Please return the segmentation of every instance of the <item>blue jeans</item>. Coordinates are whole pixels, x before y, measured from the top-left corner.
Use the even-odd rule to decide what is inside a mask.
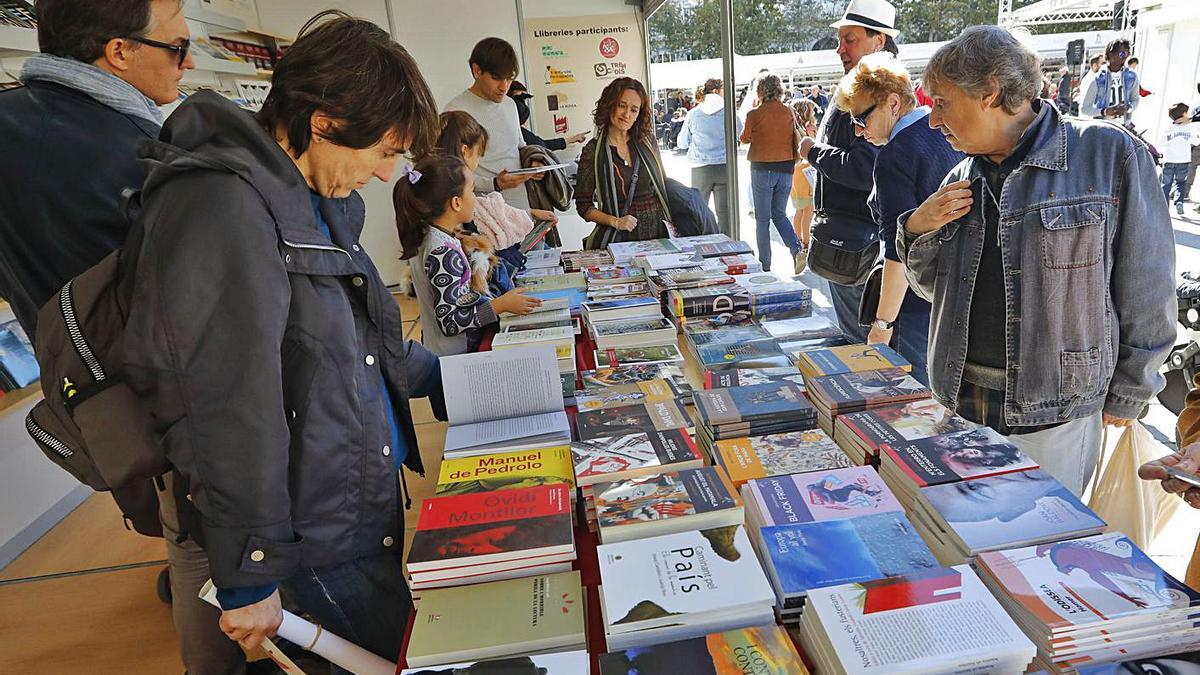
[[[280,583],[281,598],[286,605],[295,607],[317,624],[339,636],[390,661],[397,662],[401,649],[404,631],[412,606],[411,595],[403,576],[399,554],[390,552],[325,567],[306,569]],[[348,672],[334,666],[332,673]]]
[[[801,246],[786,212],[787,204],[791,188],[792,174],[752,169],[750,182],[755,214],[758,256],[764,270],[771,270],[770,224],[773,222],[783,242],[793,255],[800,250]]]
[[[928,387],[928,374],[927,370],[929,330],[930,318],[929,311],[913,311],[902,308],[895,323],[892,345],[897,352],[912,364],[911,375]]]
[[[859,324],[859,308],[865,286],[846,286],[830,281],[828,283],[830,300],[836,314],[840,328],[851,343],[865,343],[867,336],[868,330]]]
[[[1187,176],[1190,163],[1167,163],[1163,165],[1161,180],[1164,195],[1169,203],[1171,201],[1170,194],[1172,184],[1174,184],[1176,191],[1175,204],[1182,205],[1187,195]]]

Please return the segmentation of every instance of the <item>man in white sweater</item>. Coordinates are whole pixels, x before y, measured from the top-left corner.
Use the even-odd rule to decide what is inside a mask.
[[[505,202],[514,207],[524,210],[530,209],[525,183],[531,175],[511,175],[510,172],[521,168],[520,149],[526,145],[523,139],[516,104],[506,93],[519,72],[517,55],[511,44],[499,38],[491,37],[481,40],[474,48],[468,61],[474,81],[472,86],[449,102],[444,109],[463,111],[471,115],[488,133],[487,147],[475,173],[475,192],[483,194],[495,191],[502,192]],[[541,179],[544,174],[535,174],[533,179]]]

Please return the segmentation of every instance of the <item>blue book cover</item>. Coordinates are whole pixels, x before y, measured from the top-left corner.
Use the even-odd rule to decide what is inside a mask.
[[[22,388],[38,380],[40,371],[30,342],[18,323],[14,320],[0,326],[0,365],[9,375],[17,388]]]
[[[902,575],[914,571],[940,567],[931,552],[903,513],[889,512],[859,518],[774,526],[761,528],[763,547],[777,576],[781,598],[801,596],[811,589]]]
[[[566,298],[570,311],[574,313],[578,312],[583,303],[587,301],[587,296],[586,289],[580,288],[538,291],[534,291],[527,293],[532,297],[536,297],[544,300],[548,300],[556,298]]]
[[[788,381],[777,381],[761,384],[694,392],[693,396],[697,411],[704,422],[710,426],[782,418],[786,420],[794,420],[802,418],[815,418],[816,412],[801,388]]]
[[[726,342],[717,342],[710,344],[696,344],[696,354],[701,364],[706,366],[756,363],[760,365],[744,365],[741,367],[767,367],[771,365],[788,366],[791,362],[773,338],[763,338],[732,343]]]

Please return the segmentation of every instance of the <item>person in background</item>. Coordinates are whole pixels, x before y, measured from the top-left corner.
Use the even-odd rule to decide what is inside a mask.
[[[543,139],[532,132],[528,127],[531,114],[528,101],[534,97],[520,80],[513,80],[508,90],[507,94],[514,102],[517,108],[519,121],[524,142],[527,145],[539,145],[553,151],[565,150],[568,145],[583,143],[589,132],[580,132],[564,138]]]
[[[760,104],[748,113],[745,126],[740,136],[740,142],[749,144],[748,158],[751,165],[750,183],[756,224],[757,252],[764,271],[770,271],[772,260],[770,231],[772,224],[790,253],[796,275],[802,271],[800,256],[802,247],[786,214],[786,208],[797,157],[794,112],[778,99],[782,94],[782,86],[778,75],[768,74],[758,79],[757,95]]]
[[[829,104],[829,99],[824,93],[820,84],[814,84],[810,87],[808,99],[814,103],[820,111],[826,110]]]
[[[1132,113],[1137,107],[1141,97],[1137,74],[1127,66],[1126,62],[1131,52],[1130,40],[1123,38],[1116,38],[1107,45],[1105,53],[1106,67],[1102,68],[1090,82],[1082,101],[1081,114],[1102,119],[1118,119],[1126,123],[1130,121]]]
[[[874,185],[873,172],[878,148],[857,135],[849,114],[839,108],[835,98],[823,118],[818,137],[806,136],[800,142],[799,154],[817,169],[815,193],[815,214],[807,264],[814,273],[829,281],[830,297],[842,332],[853,342],[866,342],[867,332],[859,323],[859,309],[867,276],[879,257],[879,228],[866,202]],[[886,0],[851,0],[842,19],[831,26],[838,30],[838,54],[845,72],[850,72],[863,56],[882,51],[899,54],[894,39],[899,32],[895,27],[896,8]]]
[[[396,182],[393,192],[397,229],[403,250],[402,259],[415,261],[411,266],[420,309],[423,343],[439,357],[478,351],[485,328],[495,323],[500,313],[527,314],[541,304],[540,299],[527,295],[524,288],[510,290],[494,298],[489,291],[488,257],[467,253],[461,241],[463,227],[475,218],[475,196],[473,192],[470,167],[459,157],[444,153],[435,153],[422,158]]]
[[[688,112],[678,138],[678,146],[687,151],[687,157],[693,165],[691,171],[691,185],[699,191],[705,203],[712,197],[715,206],[719,231],[731,237],[733,233],[729,218],[729,190],[726,159],[725,111],[722,80],[710,77],[702,87],[703,98],[700,104]],[[741,119],[735,119],[736,130],[740,134],[743,128]]]
[[[667,203],[665,175],[654,139],[647,93],[643,85],[636,79],[621,76],[606,86],[597,102],[594,115],[597,136],[585,145],[580,155],[575,194],[576,208],[581,217],[596,226],[584,241],[585,249],[604,249],[612,242],[656,239],[668,237],[667,224],[671,217]]]
[[[196,65],[189,51],[190,32],[179,0],[113,0],[104,4],[82,0],[38,0],[38,53],[27,59],[18,78],[24,86],[0,93],[0,135],[4,137],[0,166],[0,296],[9,302],[19,323],[31,339],[36,339],[36,317],[42,306],[70,280],[90,268],[126,242],[129,225],[120,204],[123,189],[140,189],[146,174],[137,157],[138,146],[157,137],[164,119],[158,107],[178,100],[180,78]],[[193,675],[240,673],[245,670],[245,654],[222,634],[218,625],[220,612],[198,598],[199,589],[209,575],[207,556],[194,540],[182,535],[174,493],[168,489],[158,494],[173,600],[171,609],[184,666]]]
[[[1186,189],[1186,194],[1185,198],[1189,200],[1191,195],[1197,171],[1200,167],[1200,145],[1192,147],[1192,153],[1187,176]],[[1192,123],[1200,123],[1200,81],[1196,86],[1197,97],[1193,101],[1188,112]],[[1200,212],[1200,204],[1197,204],[1195,211]]]
[[[1128,67],[1136,73],[1137,73],[1140,62],[1137,57],[1130,57],[1127,62]],[[1144,98],[1152,94],[1153,93],[1141,86],[1140,75],[1139,76],[1139,97]]]
[[[792,224],[801,248],[800,252],[796,257],[796,274],[802,274],[806,265],[807,253],[811,240],[811,225],[813,217],[813,185],[816,173],[806,159],[801,158],[797,161],[792,178],[791,198],[794,211]],[[817,116],[820,110],[816,103],[810,99],[801,99],[792,104],[792,108],[795,115],[797,125],[801,133],[807,136],[814,136],[818,128]]]
[[[468,113],[488,130],[490,140],[488,152],[481,160],[475,175],[475,192],[483,194],[495,191],[501,192],[506,202],[515,207],[524,210],[529,208],[528,194],[524,184],[529,179],[541,180],[542,174],[513,175],[509,172],[521,169],[520,149],[526,145],[515,101],[507,96],[510,86],[519,73],[518,57],[511,44],[499,38],[489,36],[475,45],[469,58],[468,63],[474,81],[471,87],[454,98],[445,107],[446,111],[460,110]]]
[[[1177,495],[1194,509],[1200,509],[1200,488],[1170,475],[1166,466],[1193,476],[1200,476],[1200,374],[1192,381],[1192,388],[1186,397],[1184,409],[1180,412],[1177,422],[1177,436],[1179,440],[1179,448],[1174,454],[1148,462],[1139,468],[1138,474],[1141,479],[1161,481],[1162,490]],[[1186,572],[1185,583],[1193,587],[1200,586],[1200,538],[1198,538]]]
[[[1055,102],[1061,113],[1065,115],[1072,114],[1071,105],[1072,100],[1071,93],[1071,81],[1070,70],[1066,67],[1062,67],[1059,72],[1059,78],[1055,94]]]
[[[898,220],[897,247],[914,291],[933,304],[929,351],[930,386],[937,399],[967,420],[995,428],[1078,496],[1097,465],[1103,425],[1129,426],[1165,383],[1159,369],[1175,343],[1174,240],[1171,222],[1147,145],[1115,125],[1062,116],[1050,102],[1037,98],[1038,55],[1004,28],[976,25],[939,49],[927,65],[924,83],[936,102],[928,123],[945,135],[952,147],[970,156],[946,177],[940,190]]]
[[[1076,104],[1081,115],[1083,113],[1084,97],[1087,93],[1092,82],[1099,74],[1102,59],[1101,55],[1095,55],[1088,60],[1088,68],[1081,78],[1078,86]]]
[[[373,179],[389,181],[399,154],[427,152],[437,138],[436,104],[412,57],[376,24],[330,10],[308,22],[275,69],[262,110],[253,116],[213,91],[194,93],[167,120],[158,141],[141,150],[149,168],[138,223],[143,231],[124,336],[122,375],[149,410],[190,514],[204,546],[221,607],[220,627],[230,639],[251,650],[276,632],[282,621],[281,598],[324,628],[390,661],[398,657],[411,598],[401,566],[403,542],[402,468],[424,472],[408,400],[428,396],[436,416],[445,417],[438,358],[418,343],[404,340],[400,311],[359,239],[366,216],[359,190]]]
[[[1162,190],[1169,203],[1171,199],[1171,189],[1175,187],[1175,210],[1178,215],[1184,215],[1184,202],[1187,195],[1187,176],[1194,148],[1200,145],[1200,135],[1189,117],[1187,104],[1182,102],[1171,106],[1168,112],[1171,122],[1163,132],[1158,148],[1162,153]]]
[[[917,106],[909,74],[898,59],[885,52],[864,56],[839,84],[839,107],[849,113],[859,135],[880,149],[874,168],[874,188],[868,201],[875,216],[884,250],[884,263],[881,292],[866,343],[891,345],[912,364],[912,376],[928,386],[927,359],[931,305],[910,289],[903,264],[896,249],[896,223],[900,215],[915,208],[938,189],[943,179],[966,155],[951,147],[943,135],[928,125],[930,109]]]

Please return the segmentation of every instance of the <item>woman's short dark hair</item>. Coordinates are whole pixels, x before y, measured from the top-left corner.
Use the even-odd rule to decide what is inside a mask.
[[[711,94],[723,89],[723,83],[721,79],[717,78],[710,78],[704,82],[702,91],[704,95]]]
[[[40,52],[92,64],[104,55],[107,43],[112,39],[145,35],[151,31],[151,6],[154,0],[106,0],[100,3],[93,0],[38,0],[35,10],[38,18],[38,39]],[[181,7],[183,0],[177,0]]]
[[[515,79],[519,74],[519,64],[516,53],[512,45],[503,39],[496,37],[488,37],[478,42],[474,47],[469,58],[468,65],[477,65],[482,71],[490,74],[499,79]]]
[[[272,77],[272,87],[256,119],[271,133],[283,126],[292,153],[297,157],[307,151],[312,140],[311,117],[319,111],[337,122],[323,136],[333,144],[358,149],[371,147],[382,141],[388,133],[397,132],[408,138],[408,147],[401,150],[422,155],[435,145],[438,132],[437,105],[412,56],[379,26],[336,10],[329,10],[314,16],[301,30],[298,38],[278,64]]]
[[[446,111],[439,116],[440,132],[437,144],[437,150],[446,154],[461,157],[462,147],[473,148],[478,147],[481,154],[486,153],[489,137],[487,130],[472,116],[464,111]]]
[[[630,131],[630,136],[634,139],[653,138],[653,122],[650,107],[648,103],[649,98],[645,88],[638,80],[628,77],[621,77],[615,79],[606,86],[602,92],[593,114],[594,124],[598,130],[605,130],[610,124],[612,114],[623,92],[628,90],[636,92],[642,100],[637,119]]]
[[[783,92],[782,82],[778,76],[773,74],[769,74],[759,78],[755,94],[756,93],[762,102],[777,101],[781,99]]]

